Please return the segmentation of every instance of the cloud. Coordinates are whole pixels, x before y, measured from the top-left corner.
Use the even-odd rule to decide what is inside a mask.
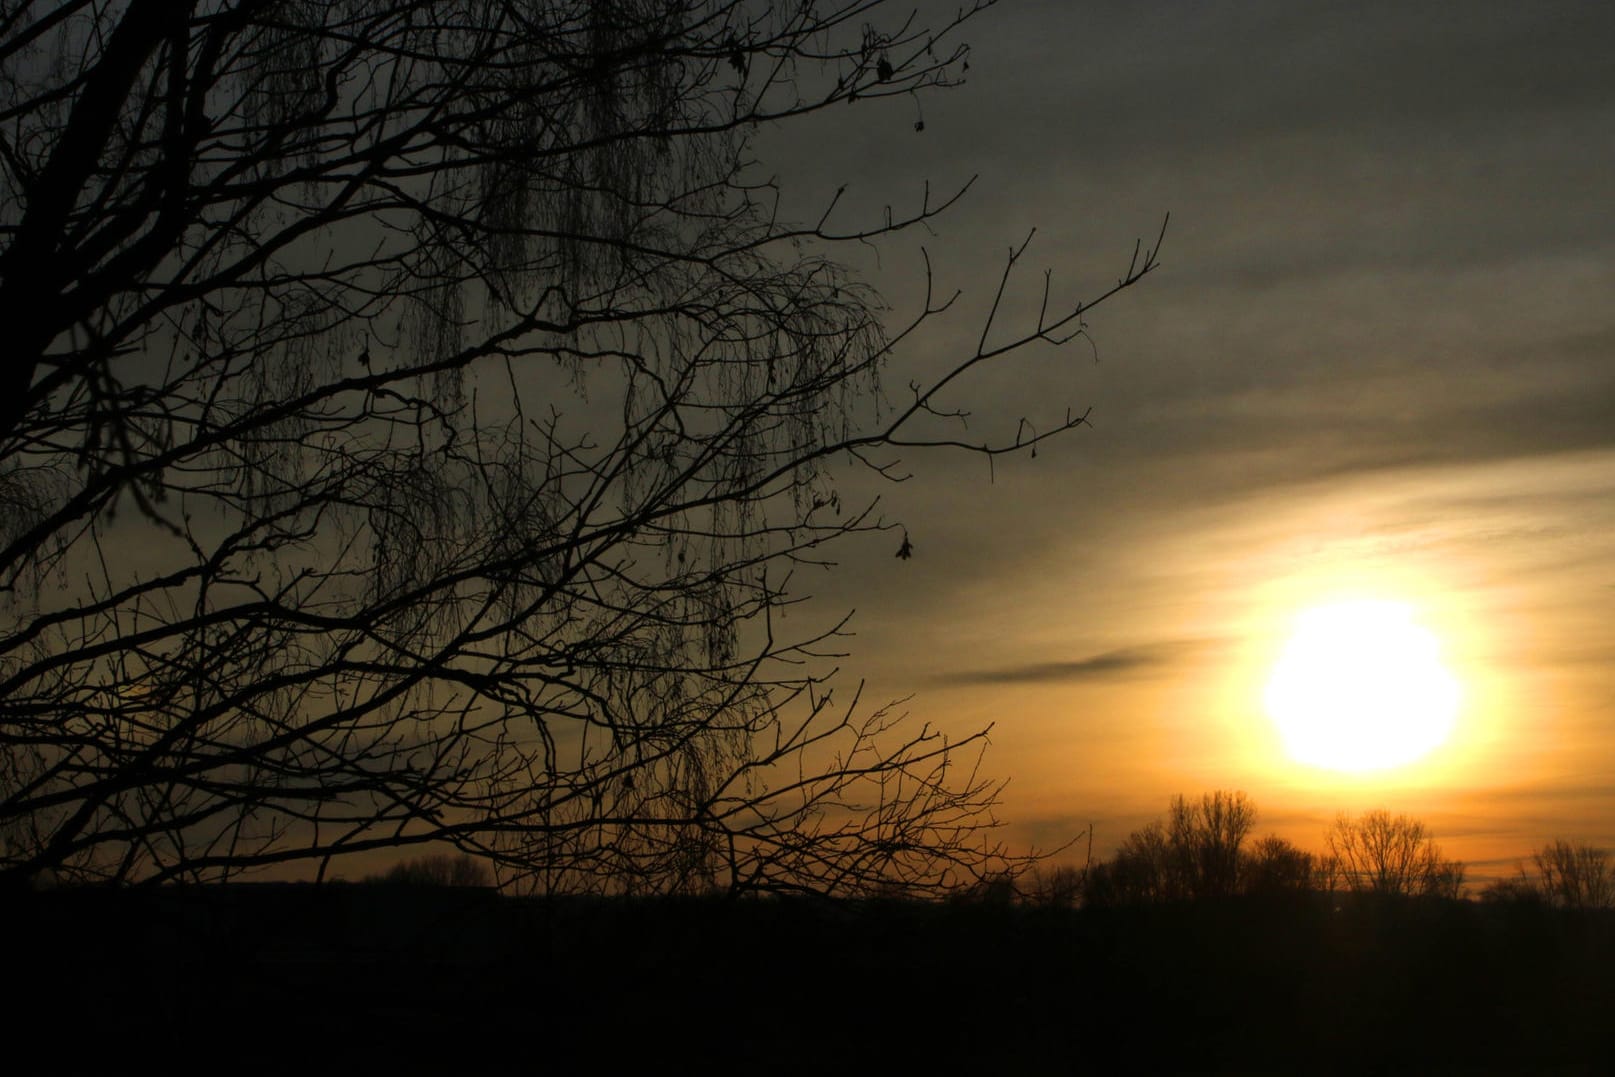
[[[1121,648],[1070,661],[1048,662],[949,672],[936,675],[934,681],[941,684],[965,686],[1040,683],[1067,683],[1124,678],[1168,666],[1206,647],[1208,641],[1172,641]]]
[[[1607,803],[1615,800],[1615,790],[1606,782],[1594,780],[1583,784],[1566,781],[1551,785],[1538,784],[1529,786],[1495,787],[1475,791],[1474,798],[1477,803],[1494,806],[1523,804],[1532,805],[1576,803]]]

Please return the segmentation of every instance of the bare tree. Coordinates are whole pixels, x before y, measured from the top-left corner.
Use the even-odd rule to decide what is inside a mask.
[[[1225,897],[1239,892],[1242,845],[1253,827],[1256,814],[1254,804],[1244,792],[1219,790],[1203,794],[1193,801],[1179,794],[1169,802],[1166,821],[1155,820],[1128,835],[1110,861],[1090,869],[1084,890],[1084,900],[1092,904],[1129,904]]]
[[[1543,898],[1558,907],[1582,909],[1615,907],[1615,866],[1607,850],[1584,843],[1572,843],[1563,839],[1556,839],[1536,851],[1533,858],[1537,873],[1536,886]]]
[[[1071,864],[1039,864],[1034,866],[1024,875],[1021,891],[1026,901],[1036,906],[1052,908],[1069,908],[1079,904],[1086,886],[1088,870],[1092,865],[1078,866]]]
[[[1210,898],[1228,896],[1238,891],[1242,845],[1254,827],[1256,810],[1248,795],[1240,791],[1219,790],[1203,794],[1196,802],[1179,795],[1172,800],[1168,814],[1169,839],[1184,891],[1192,898]]]
[[[1522,866],[1515,876],[1495,879],[1480,890],[1478,895],[1481,901],[1488,904],[1537,906],[1544,903],[1544,898],[1541,890],[1536,881],[1526,875]]]
[[[1253,843],[1249,851],[1240,858],[1241,892],[1258,896],[1273,896],[1306,892],[1314,888],[1318,867],[1315,856],[1276,835],[1268,835]]]
[[[1400,814],[1394,817],[1384,810],[1371,810],[1357,817],[1341,814],[1325,836],[1333,868],[1344,886],[1353,891],[1388,895],[1458,897],[1463,889],[1464,867],[1461,862],[1446,860],[1424,823]]]
[[[1179,861],[1165,827],[1157,819],[1129,834],[1106,867],[1106,871],[1093,879],[1095,887],[1107,889],[1110,902],[1121,903],[1144,903],[1179,900],[1186,896]]]
[[[921,98],[959,81],[967,63],[958,30],[987,0],[931,26],[878,0],[770,4],[720,0],[119,0],[0,4],[0,311],[8,342],[0,383],[0,837],[6,878],[217,879],[254,867],[433,841],[493,860],[505,884],[531,890],[934,890],[1001,870],[991,814],[1000,787],[975,769],[986,731],[952,740],[830,689],[839,624],[788,635],[778,612],[800,598],[792,568],[824,562],[837,538],[893,525],[835,483],[851,467],[901,479],[896,453],[928,445],[1013,453],[1081,424],[1083,411],[1056,413],[994,441],[960,434],[957,401],[975,373],[1083,333],[1087,309],[1154,268],[1149,248],[1088,303],[1044,293],[1040,312],[1017,330],[988,322],[894,403],[881,390],[883,364],[952,298],[932,290],[901,324],[833,252],[924,224],[956,198],[922,193],[909,211],[859,224],[832,205],[805,227],[781,219],[774,190],[747,162],[752,129],[875,97]],[[1002,301],[1023,245],[996,284]]]
[[[485,862],[466,853],[451,854],[437,853],[410,858],[395,865],[383,874],[366,878],[364,882],[396,885],[450,887],[490,887],[493,880]]]

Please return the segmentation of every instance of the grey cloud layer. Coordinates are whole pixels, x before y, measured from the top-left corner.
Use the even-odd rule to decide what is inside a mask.
[[[1000,685],[1034,683],[1066,683],[1127,677],[1168,667],[1207,647],[1206,641],[1181,641],[1121,648],[1070,661],[1045,662],[948,672],[937,675],[934,679],[938,684],[959,686],[976,685]]]

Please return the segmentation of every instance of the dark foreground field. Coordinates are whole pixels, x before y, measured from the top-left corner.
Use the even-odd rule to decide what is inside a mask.
[[[4,1014],[11,1072],[161,1072],[732,1073],[1615,1073],[1615,925],[1609,917],[1459,903],[1340,904],[1329,899],[1076,912],[1015,907],[696,900],[669,903],[545,902],[502,899],[488,892],[341,886],[47,892],[8,900],[6,978],[24,993]]]

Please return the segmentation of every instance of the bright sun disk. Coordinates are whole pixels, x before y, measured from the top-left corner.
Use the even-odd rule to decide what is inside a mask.
[[[1298,616],[1295,630],[1274,667],[1265,695],[1266,709],[1277,726],[1288,754],[1297,762],[1337,771],[1356,772],[1387,769],[1416,761],[1444,742],[1454,729],[1461,695],[1459,682],[1441,661],[1439,640],[1415,621],[1411,607],[1396,602],[1361,600],[1316,607]]]

